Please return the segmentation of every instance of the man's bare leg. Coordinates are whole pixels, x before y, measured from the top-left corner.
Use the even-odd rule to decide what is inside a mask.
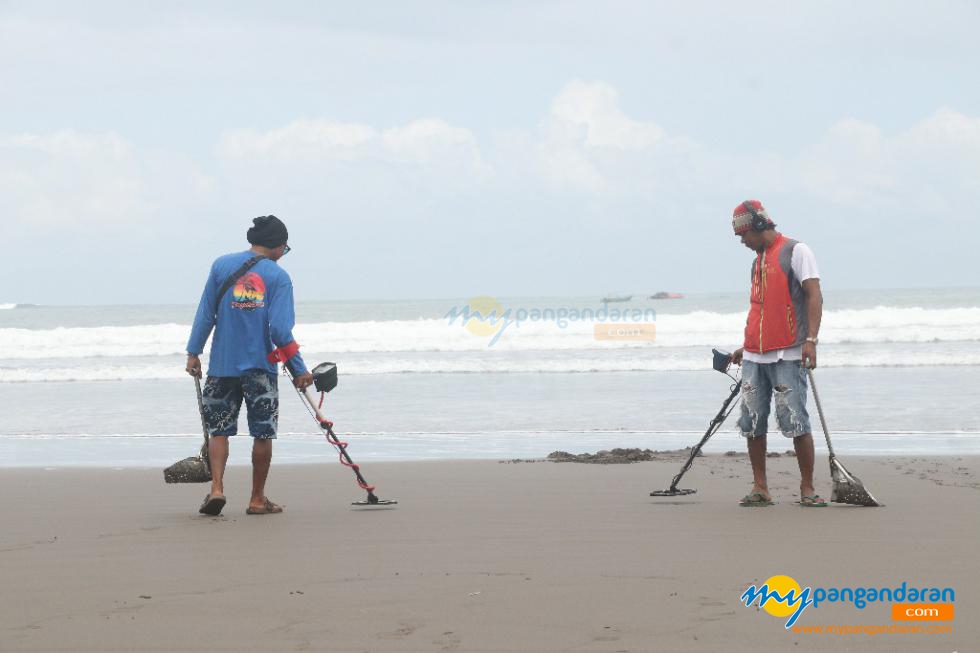
[[[209,456],[212,479],[210,496],[215,497],[224,497],[223,482],[223,478],[229,454],[229,446],[228,437],[224,436],[211,436],[209,439]]]
[[[254,438],[252,454],[253,476],[253,482],[252,493],[249,504],[249,508],[260,509],[265,507],[267,499],[264,492],[265,485],[271,464],[272,454],[272,439]]]
[[[747,443],[749,456],[753,472],[753,485],[750,494],[759,493],[768,500],[772,500],[767,485],[766,464],[767,439],[766,435],[747,438]]]
[[[808,433],[793,439],[794,446],[801,475],[801,497],[816,495],[813,478],[815,459],[815,450],[812,435]]]

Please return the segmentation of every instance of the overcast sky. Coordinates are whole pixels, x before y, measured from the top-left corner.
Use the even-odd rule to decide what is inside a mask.
[[[980,3],[972,2],[240,2],[0,2],[0,233],[4,234],[2,303],[195,303],[212,258],[247,247],[244,233],[254,216],[275,213],[288,224],[293,251],[284,261],[300,300],[555,295],[625,292],[738,290],[746,287],[751,256],[731,233],[731,211],[743,198],[760,198],[785,233],[812,245],[827,288],[980,285],[976,262],[980,239]]]

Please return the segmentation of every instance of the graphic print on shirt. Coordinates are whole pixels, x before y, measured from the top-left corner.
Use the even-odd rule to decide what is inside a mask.
[[[232,308],[249,311],[261,308],[265,305],[264,299],[266,290],[264,282],[261,276],[254,272],[246,272],[236,283],[233,289],[232,301],[231,304]]]

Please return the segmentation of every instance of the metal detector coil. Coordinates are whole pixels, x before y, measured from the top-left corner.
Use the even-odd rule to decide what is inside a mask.
[[[375,496],[373,502],[370,498],[363,500],[350,502],[352,506],[383,506],[398,505],[398,500],[380,499]]]
[[[659,490],[651,492],[649,496],[679,496],[688,495],[696,493],[696,489],[669,489],[665,490]]]
[[[338,385],[338,372],[336,364],[331,362],[325,362],[318,365],[311,371],[315,387],[319,392],[328,393]]]

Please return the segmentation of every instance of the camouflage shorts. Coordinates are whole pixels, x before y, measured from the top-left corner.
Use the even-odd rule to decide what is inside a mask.
[[[238,377],[224,377],[208,376],[203,391],[204,418],[210,436],[237,436],[237,422],[243,398],[246,405],[249,433],[256,439],[275,439],[278,419],[278,395],[277,376],[262,370],[248,370]]]

